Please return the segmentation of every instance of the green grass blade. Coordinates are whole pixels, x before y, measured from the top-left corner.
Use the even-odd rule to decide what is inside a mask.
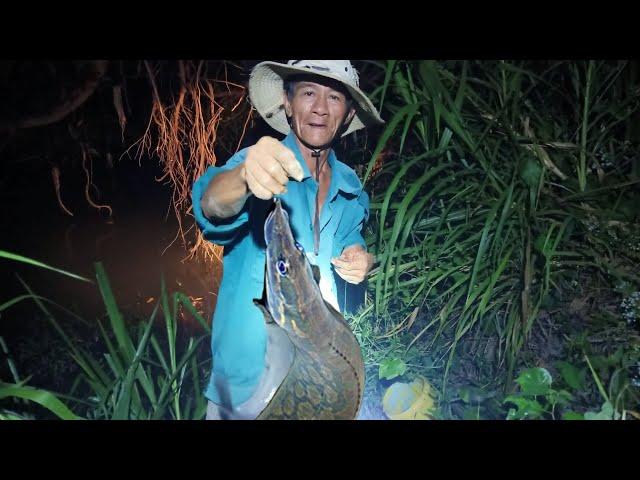
[[[0,258],[3,258],[16,261],[27,264],[33,265],[42,268],[54,271],[63,275],[65,275],[78,280],[84,281],[89,283],[93,283],[91,280],[73,273],[53,267],[49,265],[30,258],[15,254],[4,250],[0,250]]]
[[[97,282],[110,320],[112,329],[115,335],[119,349],[127,363],[132,363],[135,353],[133,343],[127,331],[125,323],[119,310],[107,276],[103,266],[101,262],[96,262],[95,264]]]
[[[120,397],[116,405],[114,419],[129,419],[132,412],[131,404],[132,394],[134,387],[133,380],[140,377],[139,370],[141,359],[148,343],[156,311],[146,326],[142,337],[135,352],[133,359],[127,370],[126,377],[123,383]],[[138,394],[137,399],[138,399],[137,406],[141,410],[142,406]],[[140,415],[142,411],[137,411],[137,415]]]
[[[469,304],[471,295],[475,288],[475,283],[478,272],[479,272],[481,263],[488,246],[489,232],[497,213],[497,209],[504,200],[502,199],[499,201],[495,202],[488,215],[483,229],[481,239],[478,248],[470,280],[466,303],[465,301],[465,309]]]
[[[198,312],[192,303],[188,296],[180,292],[175,292],[174,295],[178,302],[184,306],[187,310],[199,323],[202,326],[206,333],[211,334],[211,328],[202,316]]]
[[[0,382],[0,399],[8,397],[14,397],[32,401],[41,405],[53,413],[61,419],[66,420],[78,420],[82,418],[76,415],[62,402],[54,395],[50,392],[26,386],[21,386],[15,384]]]
[[[385,146],[399,124],[407,117],[413,117],[417,112],[420,106],[416,104],[410,104],[400,109],[391,120],[379,138],[376,148],[373,153],[362,182],[363,186],[365,186],[371,171],[378,156]]]

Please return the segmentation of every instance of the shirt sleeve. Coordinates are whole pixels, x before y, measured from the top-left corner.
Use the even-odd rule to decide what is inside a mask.
[[[253,197],[249,197],[241,210],[238,214],[224,219],[208,218],[204,214],[201,205],[201,200],[204,193],[211,180],[221,172],[230,170],[244,161],[246,156],[245,150],[242,150],[230,158],[225,165],[220,167],[214,166],[210,166],[195,182],[192,189],[192,206],[195,219],[198,226],[206,239],[219,245],[223,246],[233,241],[237,234],[246,229],[248,221],[250,204]]]
[[[340,250],[340,254],[347,247],[358,244],[367,250],[367,246],[362,234],[363,228],[369,217],[369,195],[363,190],[362,190],[353,209],[349,209],[353,214],[349,227],[345,236],[342,240]]]

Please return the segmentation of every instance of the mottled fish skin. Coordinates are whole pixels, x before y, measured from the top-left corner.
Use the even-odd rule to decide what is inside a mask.
[[[361,350],[356,338],[342,315],[324,301],[310,264],[302,248],[295,242],[289,224],[288,215],[279,200],[275,200],[275,207],[266,220],[264,230],[267,247],[266,285],[268,312],[263,309],[266,321],[275,321],[279,327],[284,329],[295,348],[295,357],[287,375],[267,406],[259,415],[257,419],[356,419],[361,405],[364,389],[365,373]]]

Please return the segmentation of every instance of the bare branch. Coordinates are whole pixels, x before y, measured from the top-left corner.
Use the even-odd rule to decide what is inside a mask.
[[[43,126],[55,123],[63,119],[72,112],[82,105],[95,91],[101,79],[107,71],[108,61],[104,60],[97,60],[92,62],[92,71],[86,79],[84,84],[77,88],[67,100],[57,105],[50,111],[41,115],[37,115],[21,119],[12,125],[6,124],[0,124],[0,132],[5,131],[13,131],[19,129],[29,128]]]

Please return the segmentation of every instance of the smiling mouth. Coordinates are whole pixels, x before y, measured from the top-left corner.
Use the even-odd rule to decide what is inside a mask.
[[[326,128],[326,125],[324,124],[320,124],[310,123],[309,126],[315,128]]]

